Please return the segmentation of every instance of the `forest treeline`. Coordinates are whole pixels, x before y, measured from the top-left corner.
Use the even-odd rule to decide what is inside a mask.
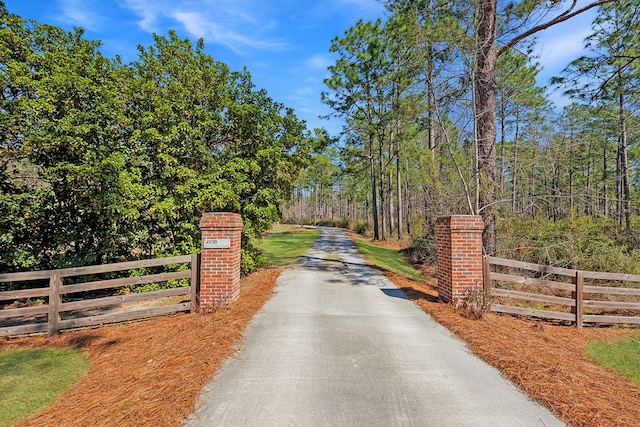
[[[337,59],[331,67],[323,99],[336,116],[344,118],[343,146],[334,146],[314,153],[315,159],[300,179],[284,214],[291,221],[355,222],[361,230],[367,226],[375,239],[432,237],[436,216],[446,214],[480,214],[489,222],[498,218],[498,238],[484,246],[487,253],[509,255],[520,245],[533,245],[534,229],[545,230],[544,220],[564,224],[562,229],[603,230],[627,249],[634,250],[632,218],[640,209],[639,139],[640,97],[640,5],[633,0],[554,2],[539,1],[501,2],[490,0],[455,2],[436,0],[386,0],[388,19],[371,22],[361,21],[333,40],[331,50]],[[574,59],[546,88],[535,80],[545,61],[532,54],[536,34],[547,26],[557,24],[588,9],[596,12],[583,56]],[[549,101],[550,90],[565,91],[572,103],[560,110]],[[480,81],[488,75],[480,69],[495,60],[493,85]],[[515,220],[528,232],[512,240]],[[561,232],[547,243],[552,246],[571,236]],[[494,139],[487,145],[491,129],[493,125]],[[493,30],[495,37],[487,40],[486,35]],[[586,224],[611,224],[596,227]]]
[[[639,244],[633,225],[640,207],[639,134],[640,32],[640,6],[633,0],[521,1],[386,0],[385,20],[360,21],[331,42],[333,58],[322,99],[345,124],[340,136],[318,130],[311,134],[291,110],[254,87],[248,70],[233,71],[204,52],[203,42],[156,34],[153,46],[140,46],[137,59],[130,63],[102,55],[99,42],[85,39],[81,28],[70,32],[13,15],[0,3],[0,272],[84,265],[195,252],[199,246],[198,222],[202,212],[222,210],[240,213],[243,218],[243,271],[248,272],[260,261],[249,242],[283,214],[286,221],[351,224],[379,239],[411,237],[421,247],[432,238],[436,216],[447,214],[480,214],[485,220],[485,252],[589,268],[575,259],[579,253],[600,253],[603,265],[610,265],[613,254],[633,254]],[[584,56],[575,59],[545,88],[535,80],[542,65],[532,53],[536,33],[588,10],[596,11]],[[549,90],[564,90],[573,102],[559,111],[548,99]],[[613,240],[575,238],[597,232]]]
[[[265,90],[256,90],[247,71],[233,71],[205,53],[202,40],[194,45],[171,32],[166,36],[155,35],[153,46],[140,46],[137,59],[125,65],[119,57],[109,58],[101,55],[99,42],[85,39],[81,28],[71,32],[14,15],[0,2],[0,263],[0,272],[68,267],[197,252],[200,247],[198,222],[203,211],[227,211],[241,213],[244,222],[242,268],[246,273],[256,266],[257,256],[248,239],[257,236],[279,218],[279,203],[290,196],[294,177],[308,164],[307,150],[315,140],[292,110],[270,98]]]

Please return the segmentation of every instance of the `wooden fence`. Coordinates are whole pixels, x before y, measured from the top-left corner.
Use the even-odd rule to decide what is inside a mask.
[[[34,298],[46,300],[46,303],[29,307],[23,307],[0,310],[0,323],[12,320],[19,324],[0,327],[0,336],[8,336],[46,332],[50,335],[56,334],[59,330],[133,320],[186,311],[193,312],[196,308],[196,302],[199,268],[199,254],[190,255],[63,269],[20,273],[0,274],[0,283],[48,281],[48,286],[44,286],[20,290],[12,290],[0,292],[0,302],[22,300]],[[72,298],[68,295],[128,286],[170,281],[190,278],[190,286],[139,293],[113,295],[117,292],[110,292],[110,296],[87,299],[83,298]],[[64,278],[84,276],[138,269],[190,263],[190,269],[181,271],[152,274],[141,276],[97,280],[65,285]],[[106,309],[124,304],[154,299],[183,296],[188,300],[163,306],[105,313]],[[37,320],[46,317],[46,321]]]
[[[485,256],[483,266],[485,295],[490,295],[490,306],[492,311],[540,318],[574,322],[577,328],[581,328],[584,323],[615,323],[640,324],[640,276],[636,275],[583,271],[523,262],[500,258]],[[636,283],[635,287],[626,286],[629,282]],[[516,301],[524,301],[524,304],[516,304]],[[535,304],[540,308],[532,308]],[[597,285],[598,281],[605,284]]]

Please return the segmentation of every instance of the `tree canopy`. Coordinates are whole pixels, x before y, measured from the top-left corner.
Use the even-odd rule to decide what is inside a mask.
[[[487,0],[469,3],[434,0],[386,0],[388,15],[386,21],[358,22],[341,36],[335,38],[331,49],[337,56],[326,83],[325,103],[346,120],[338,163],[340,180],[329,189],[307,183],[306,187],[327,193],[318,195],[308,190],[308,198],[330,201],[324,212],[350,221],[368,223],[374,238],[401,237],[406,232],[414,239],[432,238],[435,218],[441,214],[479,214],[486,218],[485,251],[491,253],[508,250],[497,246],[496,225],[499,219],[548,218],[554,221],[581,215],[613,219],[628,236],[632,231],[632,217],[639,213],[638,141],[640,118],[635,86],[640,76],[640,40],[635,29],[640,15],[635,2],[606,0],[559,2],[526,1],[506,2]],[[544,63],[531,50],[536,34],[553,25],[559,25],[588,10],[597,11],[590,36],[583,42],[589,54],[577,59],[552,83],[567,91],[575,102],[561,110],[549,101],[549,89],[537,80]],[[297,212],[301,212],[302,198],[295,199]]]
[[[234,71],[205,53],[202,39],[195,44],[170,32],[165,36],[155,34],[153,46],[139,46],[138,58],[130,64],[101,55],[99,42],[85,39],[81,28],[68,32],[57,27],[26,20],[11,13],[0,2],[0,228],[0,271],[69,267],[139,258],[192,253],[200,249],[198,221],[204,211],[229,211],[243,215],[243,271],[249,271],[260,262],[248,239],[261,233],[280,217],[279,204],[289,197],[300,170],[306,166],[312,137],[293,111],[254,87],[248,70]]]

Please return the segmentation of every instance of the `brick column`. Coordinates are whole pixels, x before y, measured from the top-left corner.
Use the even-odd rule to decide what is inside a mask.
[[[230,213],[204,213],[199,224],[202,233],[200,271],[200,282],[198,302],[201,311],[211,311],[223,306],[239,298],[240,286],[241,235],[242,223],[241,215]]]
[[[448,302],[452,302],[465,297],[472,291],[483,292],[482,239],[484,224],[481,216],[463,215],[452,216],[440,217],[436,220],[437,250],[438,293],[441,299]]]

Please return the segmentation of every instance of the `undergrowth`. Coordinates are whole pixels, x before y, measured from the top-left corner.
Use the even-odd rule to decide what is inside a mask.
[[[614,220],[584,216],[582,217],[560,219],[555,222],[541,218],[535,219],[501,220],[498,226],[498,256],[522,261],[590,271],[606,271],[633,274],[640,274],[640,236],[626,233],[618,228]]]

